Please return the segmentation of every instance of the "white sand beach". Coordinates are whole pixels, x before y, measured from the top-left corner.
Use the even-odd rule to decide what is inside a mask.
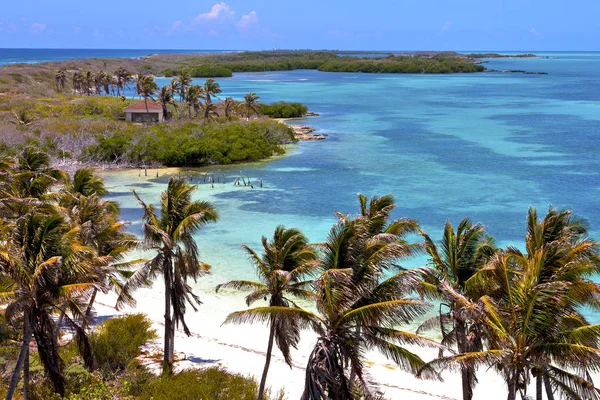
[[[230,371],[253,376],[259,381],[264,365],[268,331],[265,325],[220,325],[228,313],[245,308],[242,295],[200,293],[203,303],[197,313],[190,309],[185,316],[193,336],[187,337],[181,329],[176,334],[175,348],[177,361],[175,365],[176,371],[191,368],[201,368],[220,365]],[[421,380],[398,369],[393,363],[377,353],[368,354],[366,362],[367,379],[375,390],[389,399],[429,400],[433,399],[458,400],[462,399],[459,373],[447,372],[443,374],[444,382]],[[100,320],[121,314],[140,312],[147,314],[153,323],[160,337],[144,348],[143,363],[157,372],[161,369],[157,358],[150,355],[162,352],[163,320],[163,294],[161,283],[157,282],[153,288],[136,291],[137,306],[118,311],[113,307],[115,298],[113,294],[99,296],[95,306],[96,318]],[[306,362],[316,338],[314,334],[306,331],[298,348],[293,354],[294,365],[291,369],[284,362],[279,351],[275,346],[267,382],[274,394],[283,388],[289,400],[299,399],[303,389]],[[475,399],[499,400],[507,398],[503,380],[493,371],[480,371],[478,375],[479,383],[475,391]],[[437,350],[414,348],[426,361],[435,358]]]

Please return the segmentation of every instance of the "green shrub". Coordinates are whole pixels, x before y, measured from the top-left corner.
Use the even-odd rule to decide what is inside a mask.
[[[108,319],[101,324],[90,336],[97,364],[102,369],[106,371],[121,371],[126,369],[140,353],[139,348],[148,341],[157,337],[156,331],[151,329],[151,321],[143,314],[132,314],[126,316]]]
[[[257,397],[258,385],[255,380],[236,374],[232,374],[220,368],[210,368],[203,370],[190,370],[182,372],[171,377],[158,377],[151,381],[139,397],[142,400],[151,400],[155,399],[168,400],[195,400],[199,399],[222,400],[255,400]],[[281,393],[277,398],[282,399]]]
[[[272,118],[296,118],[304,116],[308,112],[308,108],[304,105],[300,103],[292,102],[279,102],[268,104],[259,104],[259,110],[261,114],[266,115]]]

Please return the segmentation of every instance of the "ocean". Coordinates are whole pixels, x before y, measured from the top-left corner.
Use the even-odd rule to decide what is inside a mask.
[[[456,224],[465,216],[484,224],[500,245],[524,245],[527,207],[536,206],[542,216],[549,206],[572,209],[578,215],[587,218],[593,235],[600,239],[600,53],[537,53],[550,58],[526,59],[488,59],[487,68],[548,72],[548,75],[527,75],[519,73],[486,73],[443,75],[387,75],[298,71],[235,74],[232,78],[218,80],[225,96],[241,99],[246,92],[256,92],[264,102],[284,100],[302,102],[319,115],[294,122],[310,125],[329,135],[325,141],[299,143],[287,148],[288,155],[260,163],[179,171],[170,170],[150,171],[148,178],[138,171],[121,171],[104,173],[112,198],[121,204],[123,218],[132,221],[131,230],[140,234],[141,210],[130,190],[135,189],[147,201],[156,203],[170,175],[181,174],[199,183],[196,197],[213,201],[221,213],[221,220],[203,229],[197,239],[203,258],[213,266],[213,274],[196,283],[199,290],[213,294],[215,284],[231,279],[255,279],[254,269],[239,244],[245,243],[259,250],[261,235],[270,236],[277,225],[301,228],[313,242],[323,241],[335,220],[333,212],[358,213],[357,193],[375,195],[394,194],[398,206],[393,217],[413,217],[435,238],[440,238],[444,223],[449,220]],[[226,184],[216,184],[214,189],[201,180],[205,172],[226,175]],[[255,188],[233,187],[233,180],[241,174],[253,180]],[[427,263],[425,257],[406,260],[404,266],[413,267]],[[599,316],[591,315],[593,322],[600,322]],[[159,85],[169,81],[158,78]],[[262,179],[264,188],[256,185]]]
[[[62,61],[74,59],[99,58],[137,58],[147,56],[154,54],[187,54],[191,53],[200,54],[206,54],[235,52],[235,50],[180,50],[158,49],[31,49],[9,48],[0,48],[0,65],[19,63],[35,63],[55,61]]]

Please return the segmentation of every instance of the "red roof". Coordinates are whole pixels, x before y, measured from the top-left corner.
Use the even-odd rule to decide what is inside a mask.
[[[157,111],[162,111],[163,109],[161,104],[152,100],[148,99],[146,100],[142,100],[133,104],[128,107],[124,109],[124,112],[137,111],[146,111],[146,109],[150,111],[150,110]],[[146,105],[146,101],[147,103],[147,108]]]

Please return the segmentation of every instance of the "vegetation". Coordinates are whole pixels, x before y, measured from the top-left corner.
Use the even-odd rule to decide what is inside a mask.
[[[197,310],[195,306],[201,304],[199,297],[194,294],[187,282],[188,278],[195,279],[210,272],[211,266],[200,261],[198,249],[192,235],[197,232],[206,224],[216,222],[219,216],[213,204],[203,201],[192,201],[191,196],[196,187],[188,184],[182,179],[170,178],[166,192],[161,193],[160,214],[156,213],[154,206],[147,204],[134,192],[144,211],[143,222],[144,247],[157,252],[153,259],[145,263],[127,282],[126,287],[137,288],[161,274],[163,279],[165,290],[165,312],[164,357],[163,371],[171,373],[174,357],[175,327],[181,325],[188,336],[191,334],[185,322],[186,304],[190,305],[195,312]]]
[[[253,291],[246,298],[246,304],[249,306],[261,299],[268,298],[269,306],[279,309],[295,305],[294,298],[313,299],[313,293],[307,289],[312,282],[302,279],[314,272],[312,262],[316,256],[314,251],[308,244],[308,240],[298,229],[288,229],[279,225],[274,232],[273,239],[269,242],[266,237],[262,237],[263,253],[260,257],[256,252],[247,246],[243,245],[253,263],[262,282],[234,280],[217,286],[217,291],[221,288],[248,289]],[[300,339],[300,321],[292,316],[280,315],[273,316],[269,322],[270,327],[265,366],[263,372],[259,390],[258,399],[262,400],[264,393],[274,340],[281,351],[287,364],[291,367],[292,363],[290,349],[296,347]],[[251,316],[256,310],[252,309],[247,311],[242,311],[231,316],[231,320],[239,319],[246,315]]]
[[[224,67],[212,65],[202,65],[200,66],[192,67],[185,70],[193,77],[196,78],[209,78],[228,77],[232,77],[232,70]],[[170,68],[163,71],[163,75],[166,77],[171,77],[180,75],[183,71],[178,71]]]
[[[271,118],[298,118],[304,116],[308,112],[308,108],[304,105],[300,103],[280,102],[268,104],[260,104],[258,109],[261,114],[269,116]]]
[[[405,370],[424,378],[439,379],[441,370],[454,369],[462,374],[463,399],[471,399],[480,368],[495,370],[505,383],[507,400],[527,399],[531,386],[535,386],[535,398],[598,399],[600,394],[590,375],[600,369],[600,325],[589,323],[582,310],[600,310],[600,284],[595,281],[600,267],[599,244],[590,238],[587,225],[570,211],[551,209],[541,218],[533,207],[528,211],[524,248],[497,248],[482,226],[465,218],[456,226],[446,223],[441,241],[436,243],[413,219],[390,219],[396,203],[391,195],[370,198],[360,195],[357,215],[337,214],[337,220],[323,243],[311,245],[298,229],[277,227],[271,240],[263,237],[261,254],[245,247],[258,273],[259,281],[230,281],[217,288],[249,289],[248,306],[264,299],[268,303],[228,315],[226,323],[267,323],[270,329],[261,383],[216,369],[172,374],[175,326],[190,334],[185,318],[187,308],[200,304],[188,281],[204,275],[210,268],[200,260],[194,235],[202,227],[219,219],[213,204],[192,200],[194,187],[179,178],[171,178],[156,208],[137,196],[143,211],[143,245],[155,253],[151,260],[124,262],[126,255],[140,243],[123,229],[117,205],[103,198],[107,193],[103,182],[89,170],[78,170],[72,177],[49,165],[50,156],[29,146],[13,156],[3,155],[0,165],[0,304],[5,307],[0,332],[0,370],[5,398],[54,399],[238,398],[267,399],[270,395],[265,384],[275,343],[289,365],[303,328],[316,332],[317,341],[308,358],[303,400],[339,400],[373,398],[366,380],[364,353],[375,349]],[[117,304],[135,305],[134,290],[161,275],[165,283],[164,377],[154,377],[134,360],[140,356],[140,346],[156,336],[147,317],[138,314],[107,320],[94,329],[89,326],[95,293],[117,290]],[[406,271],[399,263],[420,251],[428,252],[430,266]],[[416,332],[406,331],[406,324],[422,318],[431,307],[426,298],[442,302],[435,316],[424,321]],[[406,346],[438,348],[438,357],[426,362]],[[421,335],[422,331],[439,329],[441,344]],[[61,334],[66,329],[74,334],[71,341]],[[216,93],[216,87],[207,84],[203,91]],[[299,307],[314,304],[315,310]]]

